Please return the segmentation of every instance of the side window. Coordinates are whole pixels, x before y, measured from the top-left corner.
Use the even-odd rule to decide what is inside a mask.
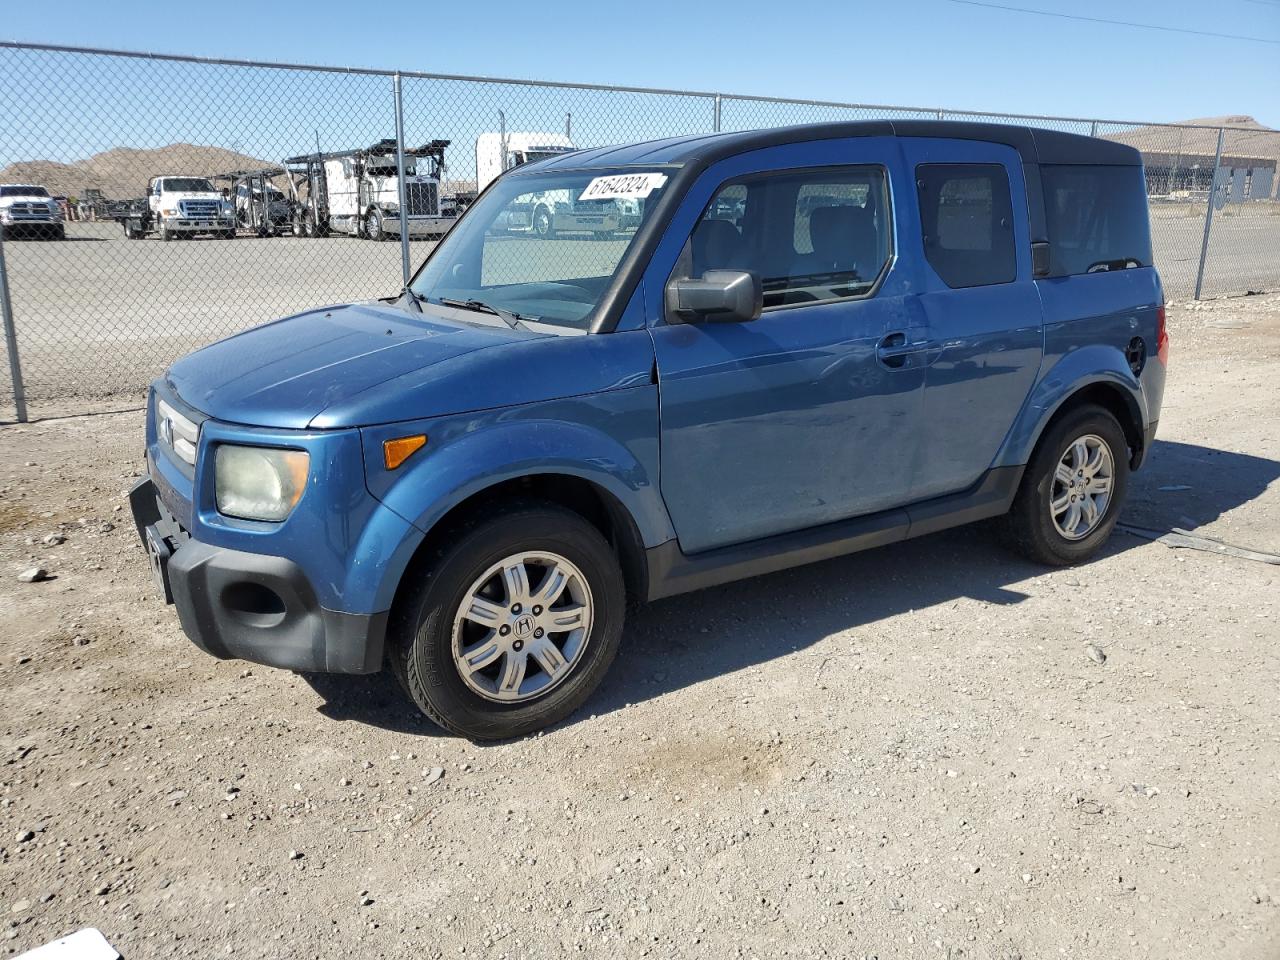
[[[1041,165],[1041,174],[1050,247],[1050,276],[1061,277],[1151,265],[1152,257],[1145,185],[1142,169],[1136,166],[1077,166]]]
[[[765,308],[867,296],[888,261],[891,247],[891,216],[884,168],[871,166],[850,166],[755,176],[728,182],[716,192],[687,243],[676,272],[696,278],[713,269],[751,270],[762,278]]]
[[[999,164],[921,164],[916,169],[922,231],[926,258],[937,274],[951,288],[962,288],[1012,282],[1016,277],[1016,259],[1009,180],[1004,167]]]

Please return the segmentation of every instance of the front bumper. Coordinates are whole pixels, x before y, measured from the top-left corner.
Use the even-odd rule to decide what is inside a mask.
[[[136,484],[128,496],[136,527],[149,553],[162,595],[176,605],[182,629],[196,646],[219,659],[241,659],[285,669],[310,672],[373,673],[380,669],[389,613],[355,614],[323,608],[302,569],[289,559],[214,546],[192,539],[158,495],[156,485],[149,476]]]
[[[166,228],[174,232],[190,232],[197,233],[225,231],[235,229],[236,223],[234,219],[229,218],[211,219],[165,218],[163,222]]]

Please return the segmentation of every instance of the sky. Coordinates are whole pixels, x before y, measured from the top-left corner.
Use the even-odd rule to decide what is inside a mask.
[[[841,3],[636,0],[627,3],[533,2],[352,4],[314,0],[303,6],[227,0],[215,6],[120,0],[108,3],[49,1],[9,5],[0,24],[0,39],[215,57],[754,94],[862,103],[1140,121],[1171,121],[1239,113],[1280,128],[1280,0],[1130,0],[1122,5],[1102,0],[847,0]],[[386,78],[199,68],[145,61],[102,61],[0,50],[0,163],[27,158],[75,160],[112,146],[156,146],[174,142],[219,143],[272,161],[315,147],[348,149],[395,132]],[[406,80],[406,140],[453,139],[457,165],[473,165],[470,147],[479,132],[497,129],[501,110],[510,129],[561,130],[571,113],[574,141],[585,146],[710,129],[711,102]],[[724,107],[724,129],[839,118],[828,112],[729,102]]]
[[[112,3],[47,1],[6,5],[0,39],[239,58],[748,93],[884,104],[1162,121],[1226,114],[1250,114],[1269,126],[1280,126],[1280,0],[1057,0],[992,0],[993,4],[1160,26],[1161,30],[1067,20],[946,0],[731,2],[727,0],[631,0],[625,3],[583,2],[398,3],[388,0],[369,6],[324,0],[299,6],[232,0],[179,13],[185,4],[116,0]],[[1172,28],[1271,39],[1272,44],[1177,33]]]

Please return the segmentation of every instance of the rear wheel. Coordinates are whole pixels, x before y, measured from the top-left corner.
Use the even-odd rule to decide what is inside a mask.
[[[532,223],[532,231],[538,238],[547,239],[553,236],[554,232],[554,228],[552,218],[549,210],[545,207],[538,207],[535,211]]]
[[[434,555],[406,575],[414,578],[407,595],[397,606],[390,653],[392,666],[417,706],[430,718],[451,731],[474,740],[502,739],[523,735],[557,722],[577,708],[599,684],[618,650],[624,614],[625,594],[618,560],[601,534],[578,514],[556,506],[524,502],[479,513],[444,538]]]
[[[1093,556],[1110,537],[1126,494],[1129,474],[1129,451],[1122,428],[1110,411],[1089,404],[1070,412],[1048,430],[1033,455],[1005,524],[1009,539],[1018,550],[1037,562],[1059,566],[1081,562]]]

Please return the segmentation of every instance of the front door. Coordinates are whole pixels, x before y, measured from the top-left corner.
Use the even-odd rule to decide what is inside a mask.
[[[895,182],[897,153],[891,139],[864,138],[775,148],[730,159],[711,167],[691,189],[646,275],[646,303],[662,305],[662,289],[672,275],[700,276],[708,269],[752,270],[762,276],[766,307],[760,319],[744,323],[675,323],[660,315],[651,327],[657,359],[661,412],[661,487],[683,552],[692,553],[846,519],[905,503],[911,486],[925,362],[910,346],[923,339],[923,317],[906,293],[912,286],[896,265],[893,197],[908,185]]]

